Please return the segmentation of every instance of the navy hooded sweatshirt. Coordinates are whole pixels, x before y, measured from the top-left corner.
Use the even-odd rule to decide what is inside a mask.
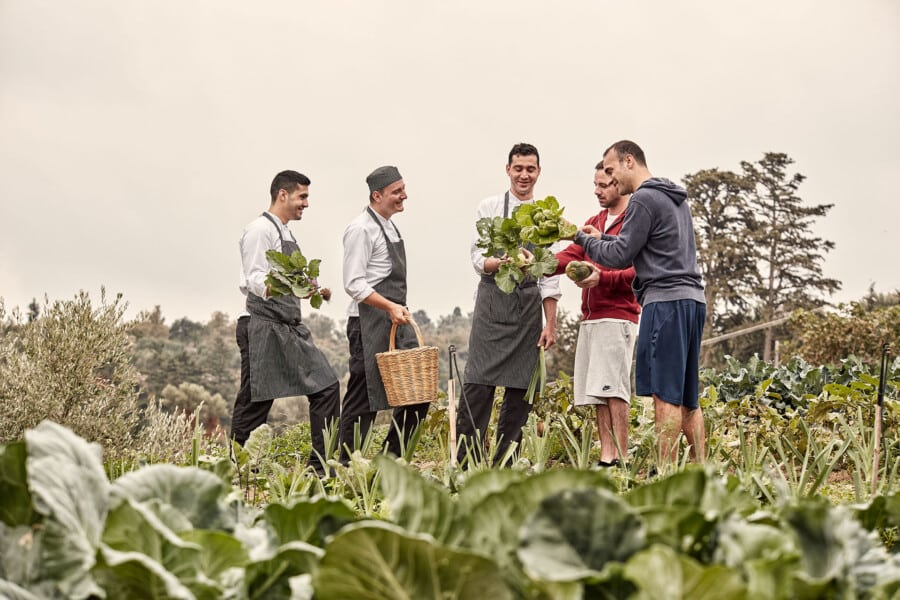
[[[689,299],[705,304],[705,297],[696,255],[696,245],[690,209],[685,200],[687,196],[685,189],[664,178],[650,178],[643,182],[629,200],[620,233],[616,236],[604,234],[600,240],[578,231],[575,242],[582,246],[591,259],[609,268],[622,269],[633,264],[635,271],[633,287],[636,298],[642,306],[655,302]]]

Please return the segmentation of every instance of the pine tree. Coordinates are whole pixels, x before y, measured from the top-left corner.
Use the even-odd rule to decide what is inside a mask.
[[[796,192],[806,177],[798,173],[788,174],[788,167],[795,162],[787,154],[770,152],[764,154],[762,159],[753,163],[742,161],[743,175],[753,182],[754,188],[749,197],[750,204],[761,227],[759,240],[761,284],[756,293],[763,321],[770,321],[796,308],[812,308],[824,304],[821,294],[830,294],[840,288],[840,281],[823,276],[821,264],[825,253],[834,248],[834,243],[813,235],[811,231],[815,219],[826,215],[834,204],[805,205]],[[774,347],[774,329],[766,329],[763,358],[768,361],[772,359]]]
[[[698,261],[703,277],[706,301],[706,336],[724,332],[724,324],[738,313],[746,314],[754,290],[759,287],[760,280],[758,266],[760,256],[754,239],[759,226],[749,205],[748,195],[754,189],[751,181],[733,172],[714,168],[702,170],[684,177],[693,218],[697,243]]]

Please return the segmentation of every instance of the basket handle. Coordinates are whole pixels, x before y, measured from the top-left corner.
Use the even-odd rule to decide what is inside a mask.
[[[395,338],[398,325],[397,323],[392,323],[389,340],[389,351],[392,352],[395,350]],[[421,332],[418,326],[412,317],[410,314],[409,320],[415,331],[419,347],[424,346],[424,344]]]

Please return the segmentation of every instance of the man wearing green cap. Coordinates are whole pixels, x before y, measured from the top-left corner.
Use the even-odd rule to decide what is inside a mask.
[[[366,179],[369,190],[369,206],[346,227],[343,237],[343,275],[344,287],[351,300],[348,310],[347,333],[350,353],[349,366],[350,376],[342,407],[340,422],[341,461],[346,464],[350,454],[356,447],[356,427],[360,441],[365,439],[378,411],[390,408],[375,358],[375,353],[388,351],[391,324],[398,324],[394,345],[399,349],[414,348],[418,344],[406,304],[406,257],[403,239],[391,218],[403,209],[407,196],[404,183],[398,169],[392,165],[376,168]],[[384,449],[397,456],[401,454],[417,425],[426,416],[430,400],[426,402],[393,408],[391,429],[384,443]]]

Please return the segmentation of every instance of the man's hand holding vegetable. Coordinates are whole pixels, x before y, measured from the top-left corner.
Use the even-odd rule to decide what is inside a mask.
[[[511,259],[509,256],[499,257],[492,257],[485,258],[484,267],[484,273],[497,273],[502,265],[511,263]]]
[[[545,350],[549,349],[555,344],[557,339],[556,330],[556,311],[550,311],[548,315],[553,315],[546,319],[547,321],[543,328],[537,345]]]
[[[587,289],[597,287],[600,282],[600,275],[601,271],[597,266],[585,261],[591,268],[591,274],[580,280],[574,282],[576,286],[582,289]]]

